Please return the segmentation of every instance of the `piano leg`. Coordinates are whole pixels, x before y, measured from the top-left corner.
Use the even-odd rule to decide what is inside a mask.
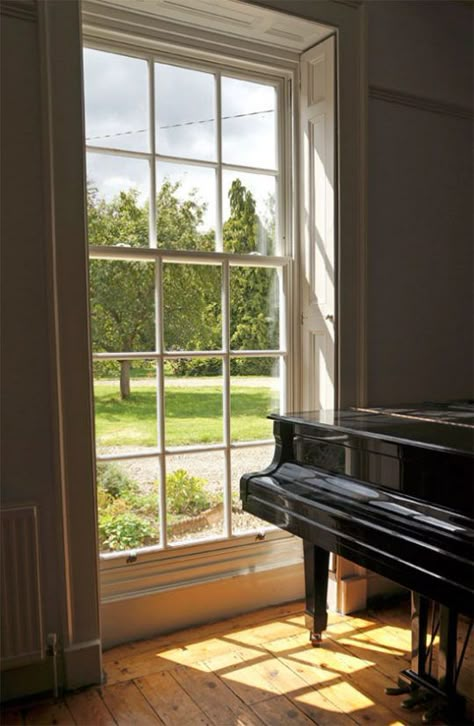
[[[448,696],[456,692],[456,665],[457,627],[458,613],[452,609],[442,605],[440,607],[440,636],[438,666],[438,680],[440,685],[446,692]]]
[[[305,607],[305,617],[306,625],[310,631],[310,642],[314,647],[319,646],[322,640],[322,633],[327,627],[327,596],[329,561],[329,553],[321,548],[308,541],[303,541],[306,602]]]
[[[422,677],[426,677],[427,649],[426,643],[427,637],[428,616],[429,608],[429,600],[415,592],[411,592],[411,635],[412,645],[411,662],[412,670]]]

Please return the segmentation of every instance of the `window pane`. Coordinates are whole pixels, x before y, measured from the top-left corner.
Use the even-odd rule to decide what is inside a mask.
[[[165,390],[166,442],[167,446],[177,446],[195,444],[219,443],[223,441],[222,404],[223,395],[222,382],[222,361],[214,358],[198,358],[184,359],[168,360],[165,364]]]
[[[243,357],[231,359],[231,435],[233,441],[248,441],[272,438],[273,422],[265,418],[271,413],[279,412],[280,390],[280,381],[279,362],[278,358]]]
[[[180,350],[208,351],[221,349],[221,266],[164,263],[163,268],[164,341],[165,349],[169,351]]]
[[[207,160],[216,160],[215,88],[215,80],[212,74],[171,65],[156,63],[155,68],[156,145],[157,154]]]
[[[149,148],[148,74],[147,63],[141,59],[90,49],[84,49],[85,122],[86,120],[86,143],[90,145],[146,152]]]
[[[246,473],[261,471],[269,466],[273,458],[274,444],[248,448],[239,448],[232,451],[231,469],[232,473],[232,528],[234,534],[255,530],[259,530],[270,527],[269,523],[258,518],[252,515],[242,511],[242,503],[240,497],[240,478]]]
[[[276,92],[273,86],[232,78],[222,77],[222,145],[223,161],[227,163],[271,169],[276,168]]]
[[[100,360],[93,363],[94,379],[95,421],[97,454],[114,455],[148,450],[157,447],[156,364],[151,360]]]
[[[223,232],[224,249],[231,252],[246,253],[275,254],[276,198],[276,185],[274,177],[261,174],[254,174],[225,170],[223,174],[223,217],[224,221]]]
[[[279,348],[279,288],[278,271],[274,269],[242,266],[231,267],[230,276],[230,344],[231,350],[271,350]]]
[[[168,537],[172,544],[185,543],[222,536],[224,527],[223,500],[224,457],[221,451],[195,455],[173,455],[166,458],[167,477]]]
[[[101,552],[124,551],[159,544],[160,536],[159,527],[158,466],[158,458],[132,459],[124,461],[97,462],[97,485],[99,546]]]
[[[214,169],[202,167],[163,162],[157,162],[157,244],[160,248],[214,250],[215,246],[216,206],[216,182]]]
[[[149,246],[149,164],[145,161],[116,156],[87,153],[87,168],[88,236],[90,245],[108,245]]]
[[[155,350],[155,262],[103,260],[91,260],[89,266],[90,303],[93,352],[131,352]]]

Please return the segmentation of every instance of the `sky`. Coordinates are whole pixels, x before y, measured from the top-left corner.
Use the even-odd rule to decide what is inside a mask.
[[[150,152],[148,74],[145,60],[85,48],[84,55],[85,80],[86,144],[142,152]],[[215,85],[214,74],[160,63],[155,63],[156,153],[201,161],[216,161]],[[225,163],[268,169],[276,169],[275,89],[270,85],[222,76],[222,158]],[[98,188],[101,195],[109,200],[120,191],[135,187],[139,190],[141,202],[149,198],[149,169],[147,160],[89,153],[87,163],[88,177]],[[174,182],[181,181],[180,195],[186,197],[195,188],[199,200],[208,204],[202,228],[215,228],[215,171],[208,167],[183,163],[173,163],[157,160],[157,185],[167,178]],[[229,213],[227,193],[233,179],[238,177],[252,192],[257,202],[257,210],[264,218],[268,213],[265,202],[269,194],[275,194],[274,176],[225,170],[223,174],[223,212],[225,220]]]

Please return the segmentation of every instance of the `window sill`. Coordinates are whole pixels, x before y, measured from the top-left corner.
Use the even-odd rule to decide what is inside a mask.
[[[235,577],[281,567],[302,564],[301,541],[284,532],[272,529],[265,531],[264,538],[254,533],[229,540],[210,541],[174,549],[158,550],[141,550],[136,553],[136,558],[131,562],[130,553],[101,556],[101,600],[104,604],[126,599],[142,597],[168,591]]]

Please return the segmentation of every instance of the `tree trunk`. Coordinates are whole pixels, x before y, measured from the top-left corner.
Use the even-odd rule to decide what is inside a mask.
[[[120,392],[122,400],[127,399],[130,395],[130,360],[120,360]]]

